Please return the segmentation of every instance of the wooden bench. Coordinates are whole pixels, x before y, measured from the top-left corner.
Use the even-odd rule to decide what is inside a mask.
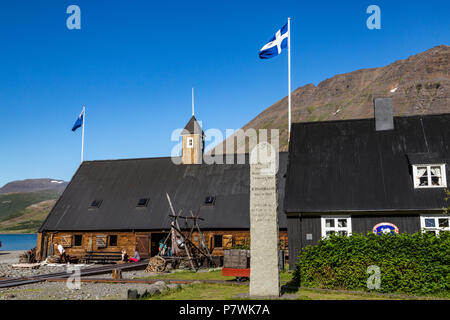
[[[121,260],[121,252],[87,252],[81,260],[84,263],[116,263],[116,262]]]

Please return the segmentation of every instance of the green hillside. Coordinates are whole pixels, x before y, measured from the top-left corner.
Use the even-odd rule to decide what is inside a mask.
[[[36,232],[42,222],[50,211],[60,194],[59,192],[51,191],[41,191],[37,192],[1,194],[0,195],[0,233],[29,233]]]

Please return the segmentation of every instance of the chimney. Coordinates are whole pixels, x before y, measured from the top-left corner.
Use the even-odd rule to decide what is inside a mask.
[[[375,119],[376,131],[381,131],[390,130],[394,129],[393,116],[392,102],[392,98],[374,98],[374,113]]]

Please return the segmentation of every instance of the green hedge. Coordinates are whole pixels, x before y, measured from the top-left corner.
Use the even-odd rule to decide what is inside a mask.
[[[349,237],[341,236],[332,236],[328,239],[322,239],[317,246],[309,246],[301,250],[293,279],[296,285],[307,287],[371,291],[367,287],[367,280],[371,274],[367,273],[367,268],[372,265],[380,267],[381,284],[380,289],[374,291],[389,293],[398,292],[412,294],[441,294],[448,295],[450,288],[450,232],[441,232],[438,237],[433,234],[425,233],[390,235],[376,235],[372,233],[367,235],[356,234]]]

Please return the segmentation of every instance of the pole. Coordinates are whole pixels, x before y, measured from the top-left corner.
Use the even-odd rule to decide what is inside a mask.
[[[192,88],[192,116],[194,116],[194,88]]]
[[[85,120],[86,115],[85,110],[85,106],[83,106],[83,112],[82,110],[83,116],[82,133],[82,140],[81,157],[81,163],[83,163],[84,149],[84,136]]]
[[[288,141],[290,141],[291,125],[291,64],[290,45],[290,22],[291,18],[288,18],[288,88],[289,92],[288,97]]]

